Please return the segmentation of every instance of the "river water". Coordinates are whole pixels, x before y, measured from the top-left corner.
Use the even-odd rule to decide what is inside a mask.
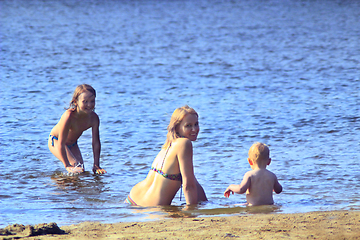
[[[360,1],[265,0],[251,1],[181,0],[89,1],[61,0],[2,0],[0,4],[1,17],[0,122],[0,228],[13,223],[32,224],[51,222],[65,225],[88,221],[114,222],[125,221],[143,221],[174,217],[218,216],[259,213],[289,213],[332,210],[360,210],[360,174],[359,170],[360,148],[360,37]],[[200,117],[200,134],[194,145],[195,173],[210,200],[191,211],[182,211],[185,200],[179,191],[171,207],[142,208],[129,206],[123,203],[132,186],[146,177],[151,163],[165,141],[167,124],[174,109],[187,104],[196,109]],[[68,105],[75,87],[83,83],[91,84],[97,91],[96,109],[101,121],[100,131],[102,147],[101,166],[109,172],[102,176],[95,176],[90,172],[92,164],[91,131],[85,132],[79,141],[87,172],[77,177],[66,176],[61,163],[47,149],[48,134]],[[247,160],[247,150],[256,140],[270,145],[272,162],[268,168],[276,174],[284,189],[281,194],[274,196],[275,207],[245,208],[245,195],[234,195],[227,199],[222,196],[229,183],[240,183],[245,172],[250,170]]]

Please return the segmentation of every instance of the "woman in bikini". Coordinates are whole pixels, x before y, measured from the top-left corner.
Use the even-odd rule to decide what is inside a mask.
[[[193,152],[192,141],[196,141],[199,131],[198,115],[196,111],[188,106],[184,106],[175,110],[172,115],[168,129],[167,139],[161,150],[155,159],[145,180],[135,185],[125,201],[130,204],[135,205],[147,206],[170,205],[178,190],[182,187],[185,197],[187,205],[196,204],[201,201],[208,201],[202,186],[198,182],[194,174],[193,163]]]
[[[101,147],[99,133],[99,116],[94,112],[96,92],[89,84],[78,85],[74,92],[72,100],[69,107],[62,116],[60,120],[51,131],[48,141],[48,146],[50,150],[64,165],[64,166],[69,173],[80,173],[84,171],[83,160],[77,141],[84,131],[92,127],[92,143],[94,160],[93,171],[95,173],[102,174],[107,172],[104,169],[100,168],[99,160]]]

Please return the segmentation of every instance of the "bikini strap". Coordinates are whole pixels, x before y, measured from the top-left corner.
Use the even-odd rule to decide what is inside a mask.
[[[171,145],[168,146],[170,147],[168,147],[164,156],[161,168],[161,171],[163,169],[163,165],[168,152]]]

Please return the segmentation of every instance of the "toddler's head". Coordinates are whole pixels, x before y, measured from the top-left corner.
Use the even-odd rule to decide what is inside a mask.
[[[254,162],[253,163],[259,164],[263,163],[267,164],[270,158],[270,151],[267,145],[263,143],[257,142],[250,147],[248,154],[250,160]]]

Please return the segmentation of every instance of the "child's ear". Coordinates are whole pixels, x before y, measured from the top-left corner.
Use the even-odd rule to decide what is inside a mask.
[[[271,162],[271,158],[269,158],[267,166],[268,164],[269,166]]]
[[[248,157],[248,161],[251,166],[253,165],[253,163],[251,159],[249,158]]]

